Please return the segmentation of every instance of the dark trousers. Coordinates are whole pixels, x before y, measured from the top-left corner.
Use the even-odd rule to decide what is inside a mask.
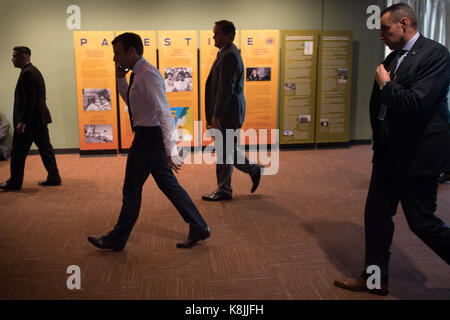
[[[127,241],[134,225],[138,218],[141,204],[142,193],[143,185],[151,173],[158,187],[172,203],[182,217],[184,221],[190,225],[190,230],[203,230],[207,225],[189,196],[184,189],[180,186],[169,165],[163,143],[162,133],[160,127],[140,127],[136,128],[134,140],[128,154],[123,192],[123,204],[118,221],[114,228],[109,235],[118,241]]]
[[[241,151],[238,145],[238,136],[234,138],[231,146],[227,146],[226,131],[222,130],[222,139],[215,139],[215,147],[217,156],[216,175],[218,186],[217,192],[232,196],[231,178],[234,166],[241,171],[250,175],[252,174],[252,170],[256,170],[259,166],[250,162],[243,151]]]
[[[378,265],[381,269],[382,281],[388,281],[388,267],[390,256],[390,251],[394,230],[393,217],[396,213],[398,204],[400,201],[409,226],[411,230],[448,264],[450,264],[450,228],[440,219],[436,215],[438,184],[439,174],[424,176],[399,176],[386,160],[376,160],[373,165],[372,174],[365,209],[365,240],[366,244],[365,269],[371,265]]]
[[[42,161],[48,173],[47,180],[60,180],[60,178],[53,148],[51,144],[47,126],[43,127],[32,128],[26,127],[24,133],[20,134],[15,130],[13,136],[13,141],[11,154],[10,173],[10,178],[7,183],[9,185],[21,188],[23,182],[24,176],[25,160],[32,144],[34,142],[38,148]]]

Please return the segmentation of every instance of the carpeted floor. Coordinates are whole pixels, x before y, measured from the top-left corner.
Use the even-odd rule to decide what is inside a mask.
[[[75,154],[56,155],[64,185],[57,187],[41,187],[36,184],[47,176],[39,155],[28,156],[26,165],[24,185],[20,192],[0,193],[0,299],[284,299],[288,300],[319,299],[450,299],[450,267],[421,242],[409,229],[400,207],[395,220],[396,225],[390,271],[390,295],[384,298],[363,293],[351,293],[333,286],[333,279],[360,273],[364,254],[363,210],[370,177],[371,146],[355,146],[347,149],[280,151],[280,166],[277,175],[263,176],[257,192],[250,194],[251,182],[249,176],[235,170],[233,177],[234,197],[232,201],[209,203],[201,200],[201,195],[213,191],[216,185],[214,165],[185,165],[178,177],[180,183],[190,195],[211,228],[212,237],[189,250],[176,249],[175,244],[187,237],[188,228],[171,204],[157,188],[151,177],[145,185],[140,216],[124,252],[107,252],[94,248],[86,239],[89,234],[105,234],[115,225],[119,214],[126,156],[81,157]],[[440,185],[438,200],[438,216],[450,223],[450,183]],[[78,265],[81,271],[81,290],[69,290],[65,284],[69,276],[65,271],[69,265]],[[0,162],[0,181],[9,178],[9,162]]]

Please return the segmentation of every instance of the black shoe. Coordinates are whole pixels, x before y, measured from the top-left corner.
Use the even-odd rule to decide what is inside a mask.
[[[450,181],[450,174],[447,174],[445,173],[441,175],[439,179],[439,183],[444,183],[448,181]]]
[[[231,200],[232,198],[232,196],[231,195],[227,195],[218,191],[214,191],[213,193],[204,195],[202,196],[202,200],[209,201],[216,201]]]
[[[94,245],[95,246],[101,249],[111,249],[114,251],[121,251],[124,249],[126,242],[118,242],[111,239],[111,237],[105,236],[88,236],[88,241]]]
[[[262,167],[258,165],[254,168],[254,171],[257,171],[253,174],[251,174],[251,179],[253,184],[252,186],[251,193],[254,193],[258,187],[259,183],[260,183]]]
[[[61,179],[56,180],[50,179],[48,179],[44,181],[40,181],[38,184],[41,186],[57,186],[61,185]]]
[[[1,183],[0,184],[0,189],[4,191],[5,192],[10,192],[19,190],[22,188],[12,185],[8,184],[8,182],[3,182]]]
[[[204,228],[201,232],[196,232],[190,231],[188,237],[186,241],[181,243],[177,243],[176,247],[179,248],[185,248],[183,249],[195,247],[193,246],[195,246],[199,240],[204,240],[210,237],[210,231],[209,227]]]

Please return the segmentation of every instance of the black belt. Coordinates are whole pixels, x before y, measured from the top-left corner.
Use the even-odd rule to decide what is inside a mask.
[[[160,126],[136,126],[135,128],[134,126],[134,131],[139,133],[143,133],[154,132],[160,130]]]

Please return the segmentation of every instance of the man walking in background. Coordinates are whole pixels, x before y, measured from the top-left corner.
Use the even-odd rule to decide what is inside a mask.
[[[14,129],[10,168],[10,179],[0,184],[0,189],[7,191],[13,191],[20,190],[22,186],[24,175],[25,160],[28,153],[33,142],[37,145],[44,165],[48,173],[47,180],[38,183],[42,186],[56,186],[61,184],[61,178],[57,166],[54,151],[50,141],[47,125],[52,122],[50,113],[46,104],[46,94],[45,83],[41,73],[30,61],[31,51],[28,47],[18,46],[13,48],[13,56],[12,60],[14,67],[22,69],[15,90],[14,110],[13,117]]]
[[[216,173],[218,189],[210,194],[203,195],[202,199],[206,201],[215,201],[228,200],[232,198],[231,177],[233,169],[233,165],[239,170],[250,175],[252,182],[251,193],[255,192],[260,182],[262,168],[257,164],[251,164],[245,155],[237,146],[237,140],[231,146],[227,145],[226,133],[241,128],[245,118],[245,107],[244,88],[245,72],[240,52],[233,43],[235,35],[235,27],[233,23],[225,20],[216,22],[213,30],[215,46],[220,49],[214,62],[207,80],[205,90],[205,110],[208,129],[215,129],[221,132],[222,139],[215,138],[215,147],[217,156]]]

